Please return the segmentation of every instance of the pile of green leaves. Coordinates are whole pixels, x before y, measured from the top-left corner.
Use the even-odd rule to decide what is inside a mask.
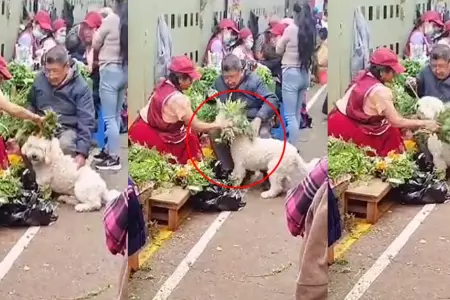
[[[227,128],[222,130],[219,139],[217,139],[217,142],[231,144],[237,136],[246,136],[252,139],[253,137],[253,131],[250,122],[248,121],[246,109],[246,103],[241,100],[232,100],[228,99],[225,103],[218,102],[217,104],[219,109],[218,120],[222,121],[227,120],[233,122],[233,127]]]
[[[443,111],[441,111],[437,118],[437,121],[440,125],[440,129],[438,133],[439,139],[439,140],[443,141],[447,143],[450,143],[450,108],[446,107]]]
[[[7,173],[3,173],[5,174],[0,175],[0,205],[9,203],[11,199],[15,198],[18,195],[21,188],[21,183],[19,178]]]
[[[359,148],[354,144],[332,137],[328,137],[328,171],[329,177],[333,180],[337,180],[347,175],[351,175],[353,180],[358,180],[367,178],[373,175],[375,170],[374,164],[372,160],[368,155],[368,153],[374,153],[373,149],[369,148]]]
[[[218,111],[218,109],[215,103],[214,100],[210,100],[202,106],[199,110],[196,115],[201,121],[207,122],[209,123],[214,121],[217,115]],[[190,98],[191,103],[191,107],[194,112],[206,98],[203,94],[196,90],[192,88],[191,88],[187,91],[186,95]],[[214,102],[214,103],[210,103],[210,102]]]
[[[43,127],[44,128],[40,128],[37,124],[33,122],[28,120],[24,122],[22,128],[19,129],[15,137],[19,145],[23,145],[28,137],[32,135],[38,135],[42,134],[43,137],[49,140],[56,136],[57,132],[61,125],[58,122],[58,116],[55,112],[51,111],[46,111],[44,116]]]
[[[411,157],[405,154],[399,158],[388,159],[389,162],[383,176],[387,181],[394,185],[404,184],[404,183],[413,178],[416,173],[418,168],[414,161]]]
[[[177,175],[176,184],[181,186],[193,192],[197,192],[201,191],[206,187],[210,185],[209,181],[202,176],[195,168],[192,164],[188,164],[183,166],[179,165],[176,167],[177,171]],[[210,178],[214,178],[215,176],[214,172],[211,166],[211,162],[205,160],[205,161],[196,162],[197,167],[201,170],[203,174]]]
[[[162,187],[167,187],[171,185],[175,177],[175,170],[174,165],[170,163],[171,157],[160,154],[157,150],[134,144],[128,148],[128,159],[129,165],[128,172],[130,176],[137,185],[141,187],[149,183],[153,183],[155,189]]]
[[[406,117],[410,117],[417,114],[418,108],[418,99],[408,94],[404,86],[397,84],[392,85],[392,90],[394,97],[394,105],[397,110],[401,116]]]
[[[89,70],[88,70],[87,66],[82,63],[78,63],[77,65],[78,71],[79,71],[81,76],[85,79],[91,89],[93,88],[93,82],[90,76]]]
[[[259,64],[258,65],[255,72],[257,73],[257,74],[265,84],[266,84],[270,91],[275,92],[276,86],[276,85],[271,72],[270,69],[263,65]]]
[[[403,88],[406,84],[406,81],[408,77],[415,78],[417,78],[424,66],[423,62],[410,59],[405,59],[400,63],[405,67],[406,71],[406,72],[402,74],[398,74],[393,82],[397,85],[403,86]]]
[[[15,62],[8,63],[8,69],[13,77],[9,80],[4,83],[2,90],[5,94],[12,98],[19,94],[27,94],[33,84],[35,77],[35,73],[31,70],[26,65]]]
[[[202,102],[203,102],[210,96],[218,92],[212,88],[214,83],[220,74],[215,68],[209,68],[205,67],[205,68],[200,69],[202,76],[200,80],[194,82],[186,93],[186,95],[190,98],[192,110],[195,112]],[[217,115],[218,111],[217,106],[213,103],[213,99],[201,107],[198,112],[196,116],[201,120],[208,123],[214,121]]]

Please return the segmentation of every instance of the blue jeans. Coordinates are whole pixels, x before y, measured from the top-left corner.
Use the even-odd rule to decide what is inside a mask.
[[[100,69],[100,84],[99,93],[101,102],[101,106],[106,128],[107,144],[105,150],[114,158],[119,157],[120,145],[120,136],[121,110],[125,99],[125,95],[127,87],[128,73],[128,66],[124,66],[116,64],[109,64]]]
[[[288,142],[297,147],[297,144],[299,140],[300,125],[301,119],[301,107],[305,100],[306,92],[310,84],[310,78],[309,71],[303,68],[290,67],[283,69],[282,78],[282,96],[284,108],[284,112],[287,123],[287,127],[289,134]]]

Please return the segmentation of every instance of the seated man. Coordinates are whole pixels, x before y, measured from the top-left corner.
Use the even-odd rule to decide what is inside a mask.
[[[419,97],[430,96],[438,98],[444,102],[450,102],[450,49],[447,45],[437,44],[432,48],[430,55],[430,62],[419,74],[417,80],[417,93]]]
[[[214,87],[218,92],[229,90],[244,90],[255,93],[261,96],[273,105],[277,110],[279,107],[279,101],[275,94],[270,91],[266,85],[257,74],[245,69],[241,60],[233,54],[229,54],[222,60],[222,74],[215,82]],[[257,97],[244,93],[227,93],[219,96],[221,102],[227,101],[231,96],[231,100],[243,99],[247,104],[247,116],[255,132],[258,132],[261,138],[271,138],[271,118],[276,114],[268,104]],[[213,143],[215,152],[222,164],[222,170],[228,172],[234,169],[233,163],[228,145]]]
[[[80,73],[75,62],[71,61],[69,56],[64,46],[55,46],[46,53],[44,60],[44,70],[38,73],[28,96],[31,110],[39,114],[47,110],[51,110],[58,114],[60,123],[62,128],[58,135],[64,153],[73,156],[79,167],[84,166],[90,150],[95,122],[95,114],[93,97],[87,83]]]

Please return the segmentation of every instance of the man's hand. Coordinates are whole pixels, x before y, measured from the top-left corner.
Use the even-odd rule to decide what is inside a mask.
[[[262,121],[261,118],[257,117],[251,122],[251,124],[254,134],[255,137],[259,136],[259,133]]]
[[[77,165],[77,169],[79,169],[84,166],[85,166],[86,162],[86,158],[83,155],[79,154],[74,158],[74,160]]]

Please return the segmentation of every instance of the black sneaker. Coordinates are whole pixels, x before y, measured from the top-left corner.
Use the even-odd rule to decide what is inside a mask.
[[[98,161],[102,161],[106,159],[107,157],[108,159],[108,154],[103,150],[102,149],[99,153],[93,156],[94,160]]]
[[[95,165],[96,169],[101,170],[120,170],[121,168],[120,159],[111,157],[108,156],[107,158]]]

